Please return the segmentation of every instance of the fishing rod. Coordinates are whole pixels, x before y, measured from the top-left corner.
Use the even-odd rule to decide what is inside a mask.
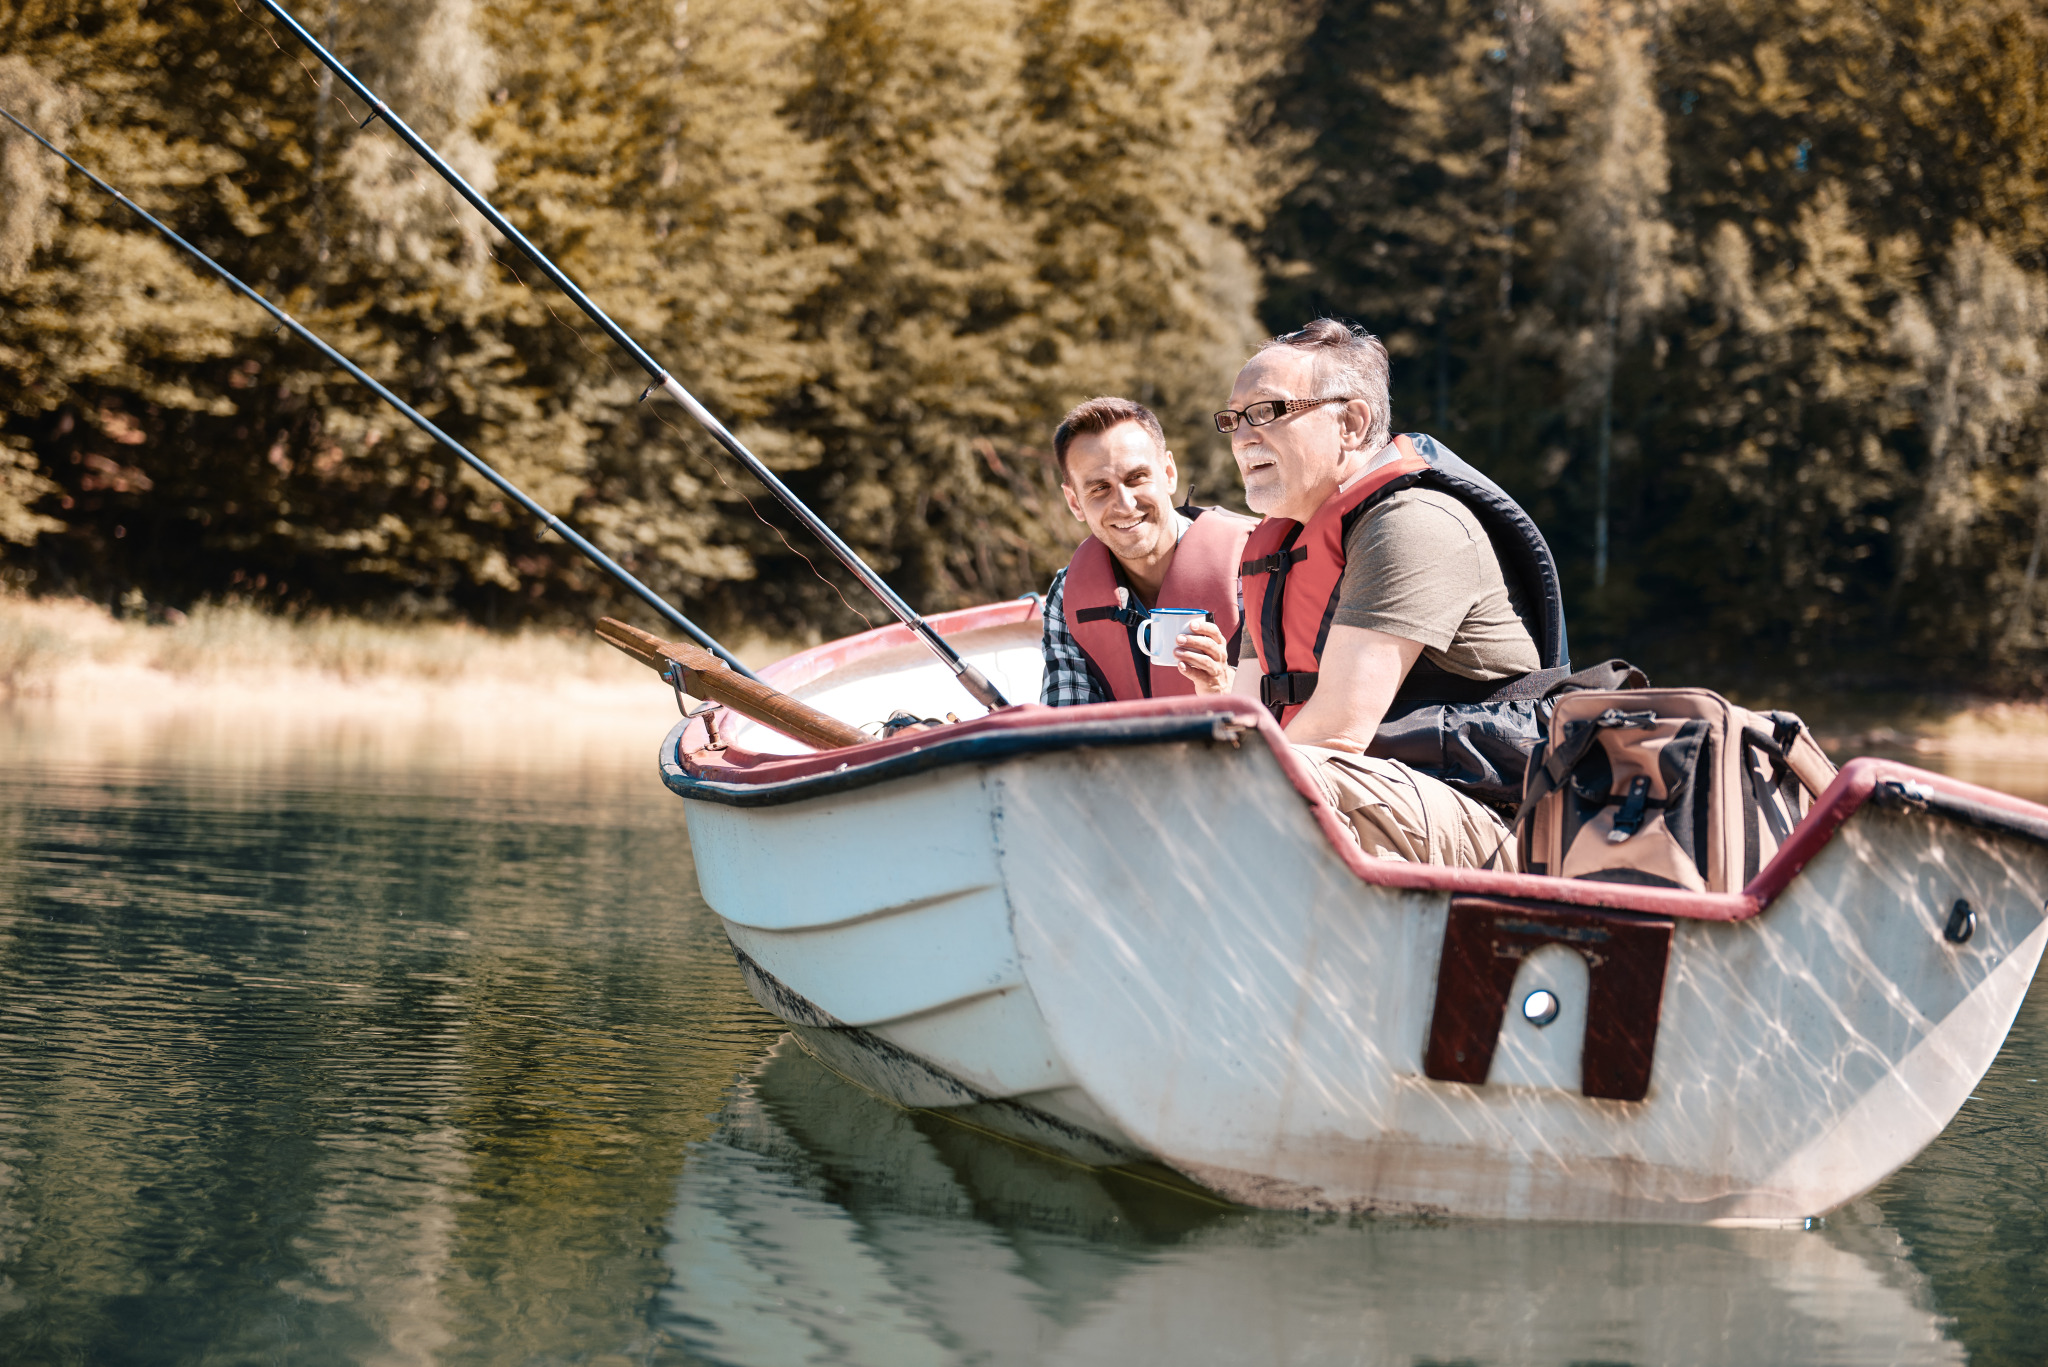
[[[975,699],[993,711],[1010,704],[981,670],[966,661],[845,542],[661,365],[382,100],[275,0],[260,2],[371,108],[360,127],[381,119],[506,238],[511,241],[595,323],[645,370],[652,380],[642,399],[659,390],[669,395],[730,454],[768,488],[892,613],[933,651]]]
[[[732,669],[752,680],[757,677],[710,635],[603,552],[314,333],[94,173],[2,107],[0,116],[47,149],[178,247],[195,258],[230,287],[259,305],[279,322],[365,386],[568,542]]]

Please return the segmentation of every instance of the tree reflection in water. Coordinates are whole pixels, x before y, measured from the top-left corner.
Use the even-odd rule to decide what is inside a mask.
[[[1934,1148],[1868,1199],[1810,1232],[1447,1224],[1312,1218],[1226,1209],[1157,1175],[1086,1171],[867,1097],[804,1056],[748,998],[716,920],[697,897],[679,810],[633,747],[529,743],[509,752],[489,725],[454,752],[447,726],[423,735],[317,733],[259,746],[247,723],[87,733],[0,711],[0,1362],[457,1364],[714,1361],[736,1364],[1094,1362],[1793,1362],[2029,1363],[2048,1339],[2047,997],[2037,990],[1976,1097]]]

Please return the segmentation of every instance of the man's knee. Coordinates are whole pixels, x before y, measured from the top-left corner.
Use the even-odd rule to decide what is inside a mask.
[[[1306,746],[1296,749],[1309,763],[1329,805],[1346,818],[1363,851],[1374,856],[1459,867],[1511,869],[1516,859],[1511,829],[1496,813],[1445,784],[1395,761]]]

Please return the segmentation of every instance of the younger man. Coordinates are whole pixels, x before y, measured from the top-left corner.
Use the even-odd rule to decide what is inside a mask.
[[[1238,570],[1253,520],[1218,508],[1173,507],[1178,472],[1158,418],[1143,405],[1122,398],[1098,397],[1071,409],[1056,430],[1053,444],[1068,508],[1090,531],[1068,566],[1055,576],[1044,600],[1044,703],[1059,706],[1196,693],[1192,668],[1208,679],[1221,676],[1210,652],[1177,649],[1175,668],[1153,665],[1138,647],[1137,628],[1154,608],[1206,609],[1215,618],[1215,653],[1236,662],[1239,631]]]

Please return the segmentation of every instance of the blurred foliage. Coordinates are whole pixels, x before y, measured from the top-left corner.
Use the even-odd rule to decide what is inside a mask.
[[[1200,416],[1256,334],[1257,273],[1245,241],[1282,190],[1254,151],[1242,104],[1290,36],[1269,15],[1239,24],[1229,0],[1003,0],[566,6],[533,0],[308,1],[302,19],[921,606],[936,609],[1041,586],[1073,544],[1045,448],[1058,413],[1086,394],[1149,386],[1212,498],[1227,493],[1227,455]],[[664,400],[640,401],[646,377],[405,150],[253,3],[0,1],[0,99],[340,347],[659,589],[721,626],[838,632],[877,612],[760,488]],[[583,613],[617,598],[609,585],[452,460],[11,131],[0,143],[0,534],[13,580],[118,601],[133,588],[170,607],[222,597],[500,622]]]
[[[2043,275],[2048,258],[2048,13],[2024,0],[1789,0],[1426,0],[1426,4],[1327,4],[1276,91],[1278,118],[1309,136],[1308,167],[1262,237],[1271,327],[1323,310],[1374,322],[1396,351],[1396,422],[1432,429],[1524,497],[1563,559],[1578,657],[1619,651],[1668,671],[2041,689],[2048,681],[2042,554],[2048,526],[2048,406],[2042,402]],[[1610,525],[1605,583],[1595,583],[1601,507]]]
[[[1580,657],[1618,650],[1670,670],[2048,687],[2048,353],[2048,15],[2026,0],[1488,0],[1289,0],[778,0],[574,8],[535,0],[307,1],[307,21],[921,606],[935,609],[1041,586],[1074,542],[1044,451],[1057,414],[1091,393],[1127,393],[1157,405],[1200,499],[1236,501],[1229,458],[1203,420],[1256,336],[1325,312],[1362,319],[1395,350],[1398,424],[1434,431],[1525,499],[1561,552]],[[879,615],[757,486],[644,387],[640,373],[486,229],[259,12],[110,1],[0,0],[0,97],[294,310],[659,587],[714,624],[834,633]],[[576,615],[615,599],[608,587],[447,459],[13,136],[0,139],[0,547],[16,581],[179,605],[226,596],[499,622]]]

